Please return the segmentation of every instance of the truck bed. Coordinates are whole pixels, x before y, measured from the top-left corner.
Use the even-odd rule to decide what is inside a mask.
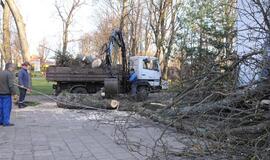
[[[64,67],[52,66],[48,67],[47,71],[46,72],[46,78],[48,81],[59,82],[103,82],[105,78],[117,77],[120,80],[122,77],[122,69],[121,65],[117,65],[117,66],[112,67],[111,72],[107,69],[101,68],[102,67],[98,68],[80,67],[81,66],[75,67]]]

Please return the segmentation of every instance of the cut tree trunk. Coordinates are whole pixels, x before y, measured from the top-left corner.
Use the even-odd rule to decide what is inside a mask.
[[[57,101],[57,106],[61,108],[83,109],[115,109],[119,108],[121,102],[115,99],[104,99],[98,94],[100,93],[88,95],[86,94],[75,94],[65,93],[60,95],[57,97],[58,103]]]
[[[255,125],[249,126],[242,126],[238,128],[234,128],[229,130],[228,132],[227,130],[228,134],[234,135],[251,134],[256,134],[267,131],[270,129],[270,120],[266,120],[268,121],[262,121],[264,122]]]

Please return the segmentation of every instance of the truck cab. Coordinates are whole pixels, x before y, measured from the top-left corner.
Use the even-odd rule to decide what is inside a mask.
[[[155,57],[145,56],[132,56],[134,57],[130,57],[130,70],[132,67],[135,71],[138,79],[137,84],[137,90],[138,94],[142,94],[142,96],[147,96],[146,94],[150,92],[161,89],[161,72],[159,64],[159,60]]]

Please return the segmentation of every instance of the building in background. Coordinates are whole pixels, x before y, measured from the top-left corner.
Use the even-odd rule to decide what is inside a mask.
[[[53,59],[46,59],[44,64],[42,66],[41,64],[41,60],[39,56],[37,55],[33,55],[31,56],[30,57],[30,63],[34,70],[34,72],[40,72],[40,71],[42,72],[44,68],[46,68],[51,65],[55,65],[55,60]]]
[[[34,72],[40,72],[41,70],[41,65],[39,56],[33,55],[31,55],[30,58],[30,63],[33,68],[34,68]]]

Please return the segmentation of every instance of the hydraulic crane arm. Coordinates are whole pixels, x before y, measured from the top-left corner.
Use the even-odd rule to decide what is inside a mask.
[[[123,76],[122,82],[123,80],[123,84],[127,89],[127,79],[128,71],[127,62],[126,47],[124,41],[123,36],[121,31],[117,29],[115,29],[112,33],[106,46],[105,52],[106,56],[105,60],[106,62],[106,66],[110,69],[112,65],[112,60],[113,48],[117,46],[121,48],[122,68],[123,72]],[[117,54],[119,53],[114,53]]]
[[[116,45],[121,48],[121,55],[122,59],[123,71],[126,71],[127,69],[126,51],[126,49],[122,34],[123,33],[119,30],[114,30],[112,33],[106,46],[107,46],[106,51],[105,49],[106,57],[106,64],[107,66],[111,66],[112,64],[112,60],[113,48],[117,46]]]

